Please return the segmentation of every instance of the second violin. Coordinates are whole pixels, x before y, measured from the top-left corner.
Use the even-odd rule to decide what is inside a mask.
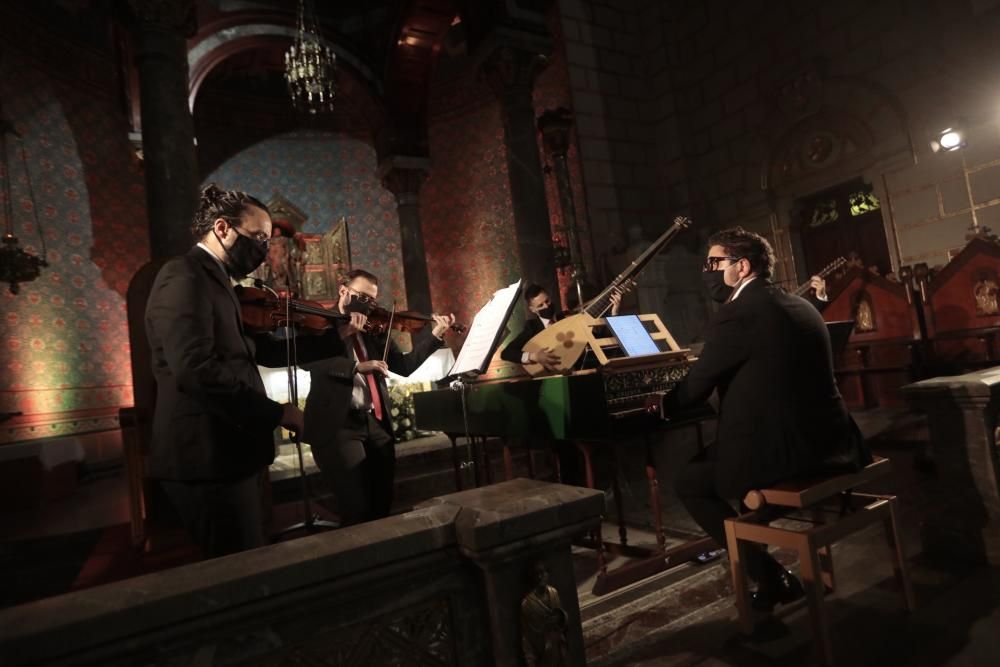
[[[365,332],[375,335],[382,335],[390,328],[403,332],[410,333],[422,330],[425,325],[435,322],[433,317],[413,311],[391,311],[375,304],[367,315],[367,320],[365,326]],[[459,334],[464,334],[467,330],[466,326],[456,323],[448,327],[452,331]]]

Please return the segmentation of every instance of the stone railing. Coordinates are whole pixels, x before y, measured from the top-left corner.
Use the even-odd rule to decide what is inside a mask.
[[[532,589],[544,591],[540,599],[552,601],[557,590],[563,612],[548,615],[557,622],[548,630],[563,661],[551,664],[584,665],[585,660],[570,549],[571,537],[598,527],[605,500],[599,491],[523,479],[432,499],[406,514],[35,602],[0,612],[0,662],[4,665],[263,665],[267,664],[366,665],[426,664],[515,667],[522,664],[525,641],[522,602]],[[551,588],[536,583],[544,565]]]
[[[922,533],[924,550],[930,554],[1000,565],[1000,460],[997,448],[997,418],[1000,411],[1000,367],[963,375],[934,378],[904,386],[902,392],[910,406],[927,414],[930,437],[930,453],[942,490],[941,499],[924,518]]]

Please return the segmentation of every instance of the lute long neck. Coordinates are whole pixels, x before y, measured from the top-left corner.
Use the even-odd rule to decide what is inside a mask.
[[[846,264],[846,258],[840,257],[835,260],[826,266],[819,272],[816,275],[824,280],[829,275]],[[808,280],[797,288],[793,293],[798,296],[804,296],[811,288],[811,283],[812,277]]]
[[[656,254],[669,244],[679,232],[690,225],[691,221],[687,217],[677,216],[670,228],[651,244],[641,255],[631,262],[629,266],[613,279],[611,283],[596,297],[585,306],[584,311],[591,317],[600,317],[609,307],[612,295],[630,281],[634,280]]]

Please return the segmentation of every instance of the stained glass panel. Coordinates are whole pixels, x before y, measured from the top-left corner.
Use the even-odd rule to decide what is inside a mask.
[[[852,217],[862,215],[880,209],[880,203],[876,196],[870,192],[860,191],[849,195],[850,213]]]

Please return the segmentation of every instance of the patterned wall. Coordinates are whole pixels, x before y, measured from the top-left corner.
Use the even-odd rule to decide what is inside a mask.
[[[401,308],[406,300],[397,209],[393,194],[383,188],[376,174],[376,156],[372,147],[358,140],[341,135],[308,131],[301,131],[281,135],[261,142],[230,158],[208,176],[204,182],[215,182],[224,188],[244,190],[266,202],[278,192],[309,216],[301,231],[307,233],[325,233],[342,217],[347,219],[353,267],[369,270],[380,278],[380,301],[389,307],[394,299]]]
[[[421,192],[421,214],[434,308],[453,309],[460,320],[467,323],[495,290],[517,280],[520,273],[500,106],[490,89],[469,69],[452,81],[436,81],[430,104],[432,118],[429,131],[431,173]],[[547,20],[556,44],[549,65],[537,78],[534,97],[536,114],[561,106],[573,109],[558,17],[554,8]],[[574,132],[568,158],[578,224],[587,229],[585,197],[576,141]],[[555,174],[545,177],[550,220],[554,230],[562,224]],[[592,252],[583,233],[583,256],[589,260]],[[559,275],[563,292],[568,282],[568,271]],[[539,152],[544,164],[547,160],[539,134]]]
[[[0,63],[0,93],[4,113],[23,137],[39,217],[45,233],[49,265],[38,280],[22,285],[20,295],[12,296],[4,285],[0,297],[4,314],[0,324],[0,366],[5,381],[0,385],[0,411],[23,411],[26,416],[75,411],[108,410],[133,403],[124,295],[131,276],[148,258],[143,177],[127,140],[127,124],[116,100],[89,86],[51,79],[32,62],[8,51]],[[15,231],[24,246],[38,253],[41,241],[32,219],[26,180],[20,162],[10,162]],[[29,437],[52,435],[62,432],[48,425]],[[3,431],[0,441],[14,438],[10,431]]]
[[[431,169],[420,195],[420,210],[430,279],[432,304],[439,312],[454,312],[459,321],[468,324],[477,310],[488,301],[494,291],[515,281],[520,275],[502,127],[499,106],[494,103],[469,110],[462,115],[440,117],[432,121],[429,131]]]

